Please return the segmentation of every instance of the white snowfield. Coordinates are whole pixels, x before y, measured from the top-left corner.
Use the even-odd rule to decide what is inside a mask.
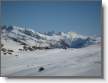
[[[1,41],[2,45],[1,56],[1,72],[2,76],[85,76],[93,76],[98,77],[102,76],[102,63],[101,56],[102,58],[101,51],[101,38],[99,37],[91,37],[83,36],[79,34],[73,32],[63,33],[65,32],[55,33],[44,33],[36,32],[30,29],[26,29],[18,27],[12,26],[7,28],[6,27],[2,28],[2,32]]]
[[[1,63],[2,63],[1,66],[2,76],[101,76],[101,49],[99,45],[92,45],[84,48],[76,49],[68,48],[70,49],[55,49],[41,50],[37,50],[32,52],[28,51],[23,51],[19,53],[17,51],[16,53],[12,55],[1,55],[2,60]],[[45,69],[43,71],[39,72],[39,68],[42,67]],[[15,56],[15,54],[18,54],[20,56]]]

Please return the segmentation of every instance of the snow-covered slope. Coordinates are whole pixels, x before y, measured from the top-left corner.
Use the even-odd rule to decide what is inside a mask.
[[[42,33],[36,32],[33,30],[25,28],[23,28],[15,26],[8,26],[10,27],[5,28],[7,27],[3,27],[2,30],[2,40],[13,40],[13,41],[23,45],[33,46],[40,47],[56,48],[78,48],[83,47],[94,44],[99,43],[99,37],[98,40],[94,37],[90,37],[81,35],[74,32],[70,32],[66,33],[63,32],[59,33],[61,32],[57,33],[52,33],[52,35],[50,35]]]
[[[29,51],[24,51],[18,52],[18,51],[12,54],[13,55],[8,54],[4,56],[2,53],[1,59],[2,57],[1,65],[1,69],[3,77],[4,76],[97,76],[95,77],[99,76],[100,77],[102,73],[101,70],[101,50],[100,46],[96,45],[93,45],[88,47],[77,49],[71,49],[73,48],[67,49],[55,49],[43,50]],[[42,67],[45,69],[43,71],[39,71],[39,68]],[[16,56],[17,55],[19,56]]]
[[[99,37],[90,37],[81,35],[74,32],[70,32],[66,33],[62,32],[56,33],[44,33],[36,32],[30,29],[13,26],[8,26],[10,27],[2,27],[1,43],[2,48],[1,49],[1,72],[2,76],[101,76],[101,67],[102,63],[101,58],[101,38]]]

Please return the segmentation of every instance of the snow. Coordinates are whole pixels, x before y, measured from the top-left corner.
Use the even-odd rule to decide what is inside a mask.
[[[57,34],[55,33],[50,36],[39,32],[35,32],[34,30],[28,29],[26,27],[27,32],[30,32],[30,34],[27,34],[23,31],[25,31],[25,29],[20,27],[14,26],[13,25],[14,28],[10,32],[2,31],[1,41],[4,46],[1,48],[5,48],[6,50],[5,52],[1,51],[1,72],[2,76],[101,76],[101,67],[102,63],[101,56],[101,37],[89,37],[78,34],[74,32],[67,32],[69,33],[60,32],[60,34]],[[51,49],[36,49],[31,51],[29,50],[25,51],[23,48],[22,42],[28,45],[25,46],[32,47],[32,46],[41,47],[48,47]],[[45,69],[43,71],[39,72],[39,68],[42,67]],[[12,54],[10,54],[9,55],[8,50],[13,50]],[[68,45],[70,46],[64,49],[62,48]]]
[[[99,45],[91,45],[91,46],[83,48],[78,49],[74,49],[72,48],[64,50],[65,49],[57,49],[41,50],[37,50],[32,52],[28,51],[16,52],[16,53],[12,55],[1,55],[2,60],[1,63],[2,63],[1,67],[2,75],[7,76],[101,76],[101,49]],[[44,71],[40,72],[37,70],[41,67],[44,67],[45,69]],[[18,54],[20,56],[15,56],[15,54]]]
[[[74,32],[66,32],[68,33],[61,32],[61,34],[58,34],[60,35],[53,33],[55,34],[51,36],[38,32],[33,31],[35,30],[25,28],[25,29],[20,27],[14,26],[13,25],[13,29],[7,33],[8,32],[3,32],[3,34],[7,39],[7,36],[11,38],[17,39],[18,41],[23,42],[28,45],[32,46],[35,45],[44,43],[42,44],[45,44],[40,46],[50,46],[52,44],[54,46],[59,47],[57,48],[63,47],[67,47],[64,45],[67,45],[68,47],[72,47],[76,48],[74,47],[78,48],[86,46],[100,42],[101,42],[101,39],[100,38],[96,38],[84,36],[76,33]],[[58,44],[59,41],[59,46]]]

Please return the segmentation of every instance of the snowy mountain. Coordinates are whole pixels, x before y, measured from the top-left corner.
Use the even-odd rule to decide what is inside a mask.
[[[68,33],[62,32],[57,33],[53,32],[44,32],[46,33],[35,32],[35,31],[31,29],[14,26],[7,26],[9,27],[3,26],[1,29],[2,33],[1,38],[1,75],[4,76],[49,76],[87,76],[100,77],[102,74],[101,70],[102,66],[101,56],[101,38],[99,37],[90,37],[81,35],[74,32],[66,32]]]
[[[81,35],[74,32],[70,32],[66,33],[62,32],[56,33],[53,32],[49,34],[49,31],[48,33],[44,33],[36,32],[35,31],[31,29],[25,28],[14,26],[7,26],[9,27],[3,26],[2,29],[2,41],[7,40],[5,41],[11,40],[12,42],[16,42],[21,45],[34,46],[38,47],[51,48],[79,48],[84,47],[86,46],[95,44],[100,42],[99,37],[98,39],[95,37],[90,37]]]

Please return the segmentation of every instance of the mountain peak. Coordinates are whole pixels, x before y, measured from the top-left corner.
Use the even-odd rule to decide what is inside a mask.
[[[79,34],[75,32],[60,32],[58,33],[52,32],[44,34],[46,33],[35,32],[33,29],[24,28],[16,26],[10,26],[6,27],[3,27],[1,28],[6,30],[7,31],[2,33],[4,34],[8,34],[4,36],[9,36],[8,37],[8,38],[9,40],[9,38],[15,42],[17,41],[18,42],[22,44],[22,43],[26,45],[32,46],[35,45],[39,45],[41,47],[45,47],[45,46],[49,47],[53,47],[56,48],[54,47],[61,48],[65,46],[65,45],[72,48],[84,47],[86,44],[86,46],[88,45],[95,44],[99,41],[100,42],[99,38],[97,39],[93,37],[84,36]],[[4,37],[6,38],[7,38],[7,37]]]

